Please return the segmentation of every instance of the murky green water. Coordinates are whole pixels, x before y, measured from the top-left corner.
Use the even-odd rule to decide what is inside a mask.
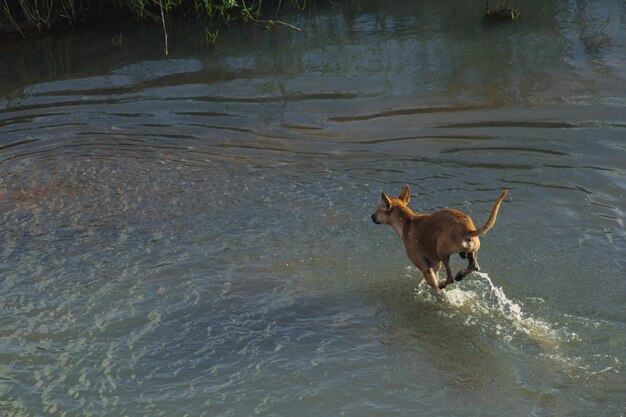
[[[172,28],[169,60],[160,56],[160,33],[154,28],[95,28],[62,35],[0,45],[0,237],[0,416],[621,416],[625,415],[626,272],[626,7],[623,2],[517,2],[524,18],[514,25],[485,26],[481,22],[482,3],[405,1],[350,9],[323,9],[291,19],[305,31],[222,29],[216,47],[205,48],[202,32]],[[503,186],[511,189],[493,230],[481,241],[480,272],[436,295],[422,281],[391,228],[374,225],[369,218],[382,191],[396,194],[404,182],[412,185],[412,209],[422,213],[449,206],[466,211],[481,225]],[[458,257],[452,266],[455,271],[465,266]]]

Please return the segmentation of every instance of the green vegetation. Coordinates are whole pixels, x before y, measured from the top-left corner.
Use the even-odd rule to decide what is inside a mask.
[[[207,28],[205,26],[205,40],[207,45],[213,45],[216,43],[219,32],[219,30],[211,31]]]
[[[48,29],[62,23],[72,24],[77,21],[82,20],[91,15],[98,14],[105,10],[105,8],[111,5],[111,0],[95,0],[91,1],[81,0],[0,0],[0,32],[7,32],[18,31],[23,34],[26,31],[40,30]]]
[[[29,33],[36,33],[57,27],[69,26],[106,16],[110,17],[129,13],[140,19],[151,20],[160,23],[164,35],[166,55],[168,47],[168,23],[173,16],[181,16],[198,19],[200,31],[204,28],[206,42],[209,46],[216,42],[219,26],[237,21],[247,23],[260,23],[268,27],[278,24],[288,26],[299,31],[299,28],[284,22],[266,17],[276,15],[285,8],[300,9],[310,5],[313,1],[301,0],[0,0],[0,33],[16,32],[24,36]],[[489,22],[514,21],[520,17],[519,9],[509,7],[508,0],[500,0],[499,6],[494,10],[489,9],[489,0],[486,0],[485,20]],[[118,46],[122,42],[121,37],[111,43]],[[342,0],[327,0],[331,4],[338,3]]]
[[[490,1],[486,0],[485,20],[491,22],[512,21],[516,21],[519,17],[520,14],[519,9],[515,8],[508,7],[508,0],[502,0],[496,10],[490,10],[489,6],[489,2]]]
[[[263,12],[270,15],[286,7],[300,8],[304,6],[299,0],[275,0],[271,1],[255,0],[0,0],[0,32],[18,32],[24,35],[29,32],[38,32],[65,24],[72,25],[105,14],[131,12],[139,18],[153,19],[162,23],[165,35],[167,33],[166,20],[170,15],[183,14],[187,16],[194,16],[200,19],[208,19],[217,24],[227,24],[233,21],[256,22],[270,25],[284,23],[276,20],[259,18]]]

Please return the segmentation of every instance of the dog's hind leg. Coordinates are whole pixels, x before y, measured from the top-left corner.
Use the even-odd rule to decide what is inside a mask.
[[[454,282],[454,278],[453,278],[449,263],[449,255],[445,256],[440,256],[443,264],[446,270],[446,273],[447,277],[446,281],[442,283],[439,285],[439,289],[444,289],[448,285]]]
[[[473,272],[474,271],[478,271],[481,269],[480,268],[477,261],[477,252],[471,252],[473,253],[469,253],[468,259],[469,263],[468,268],[471,268]]]
[[[422,271],[422,272],[427,283],[434,289],[440,289],[440,287],[438,283],[436,275],[432,267],[428,267],[427,269],[423,270]]]
[[[464,271],[460,271],[455,277],[454,279],[457,281],[461,281],[464,277],[468,275],[472,272],[477,271],[480,269],[478,264],[477,261],[477,257],[476,252],[468,252],[467,254],[468,262],[468,266]]]

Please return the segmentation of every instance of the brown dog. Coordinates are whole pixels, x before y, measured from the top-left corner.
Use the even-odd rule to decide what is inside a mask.
[[[410,197],[410,190],[408,185],[404,185],[398,198],[391,198],[383,192],[381,196],[382,200],[375,212],[371,217],[375,224],[389,224],[394,228],[404,243],[407,255],[416,267],[420,269],[429,285],[435,289],[442,289],[455,281],[459,281],[472,272],[479,270],[476,254],[480,246],[479,236],[484,235],[495,223],[499,208],[504,198],[508,194],[508,189],[504,189],[496,202],[486,223],[477,230],[470,217],[463,213],[456,210],[446,209],[439,210],[431,214],[416,214],[407,207]],[[450,255],[458,252],[463,259],[468,258],[468,267],[453,278],[449,263]],[[438,284],[437,275],[442,262],[446,270],[447,278],[445,282]]]

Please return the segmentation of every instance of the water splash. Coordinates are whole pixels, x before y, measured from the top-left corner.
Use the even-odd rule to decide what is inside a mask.
[[[429,287],[423,283],[417,288],[417,292],[420,297],[437,304],[441,309],[441,314],[451,318],[461,318],[465,324],[479,327],[483,333],[491,335],[511,346],[515,338],[522,336],[535,342],[545,349],[551,351],[558,349],[559,344],[565,340],[572,339],[575,335],[563,330],[557,330],[555,326],[543,319],[534,317],[524,311],[522,303],[514,301],[507,297],[503,289],[495,285],[487,273],[476,272],[473,279],[466,280],[441,292],[431,291]]]
[[[511,326],[515,331],[520,332],[532,339],[541,343],[543,347],[556,348],[564,335],[560,334],[553,326],[544,320],[533,317],[525,313],[522,309],[522,305],[513,301],[508,298],[501,287],[497,287],[492,281],[487,273],[477,272],[476,274],[481,280],[487,284],[491,301],[492,308],[498,312],[507,324]]]

